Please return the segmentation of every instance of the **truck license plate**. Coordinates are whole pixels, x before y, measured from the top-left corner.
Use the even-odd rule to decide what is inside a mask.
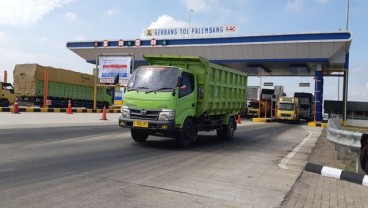
[[[146,121],[141,121],[137,120],[139,121],[133,121],[133,127],[139,127],[148,128],[148,122]]]

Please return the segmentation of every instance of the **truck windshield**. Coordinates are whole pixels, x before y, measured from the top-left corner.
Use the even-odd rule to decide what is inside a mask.
[[[278,106],[279,110],[286,110],[291,111],[289,110],[294,110],[294,104],[290,103],[279,103],[279,108]]]
[[[7,90],[11,92],[10,93],[14,94],[14,89],[10,83],[2,83],[2,88],[3,90]]]
[[[258,109],[259,108],[259,104],[257,103],[250,103],[249,106],[249,108],[257,108]]]
[[[152,91],[170,91],[176,87],[179,74],[179,68],[170,67],[148,66],[143,66],[137,68],[132,74],[128,84],[128,91],[134,90],[141,91],[147,91],[145,92]]]

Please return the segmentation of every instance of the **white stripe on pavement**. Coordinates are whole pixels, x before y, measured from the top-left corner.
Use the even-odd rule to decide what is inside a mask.
[[[321,171],[321,175],[325,175],[324,176],[333,178],[340,179],[340,177],[342,170],[340,169],[333,168],[324,166]]]
[[[368,186],[368,175],[365,175],[362,182],[362,185],[367,186]]]

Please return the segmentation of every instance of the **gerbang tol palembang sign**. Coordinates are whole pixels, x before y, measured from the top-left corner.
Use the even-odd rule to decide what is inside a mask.
[[[192,27],[170,28],[158,28],[146,29],[144,33],[144,36],[148,38],[153,38],[153,37],[157,38],[164,37],[168,38],[172,38],[179,37],[177,38],[188,37],[196,37],[217,36],[226,36],[237,33],[238,31],[238,27],[236,26],[216,26],[212,27]]]

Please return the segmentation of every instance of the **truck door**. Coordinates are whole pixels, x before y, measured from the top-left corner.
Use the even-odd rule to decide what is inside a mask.
[[[13,104],[15,99],[14,90],[14,89],[10,83],[0,83],[0,106],[7,107]]]
[[[183,80],[183,84],[179,91],[177,103],[176,116],[176,120],[177,124],[182,124],[187,117],[195,115],[197,102],[197,93],[195,79],[194,75],[189,73],[183,72],[182,74]]]

